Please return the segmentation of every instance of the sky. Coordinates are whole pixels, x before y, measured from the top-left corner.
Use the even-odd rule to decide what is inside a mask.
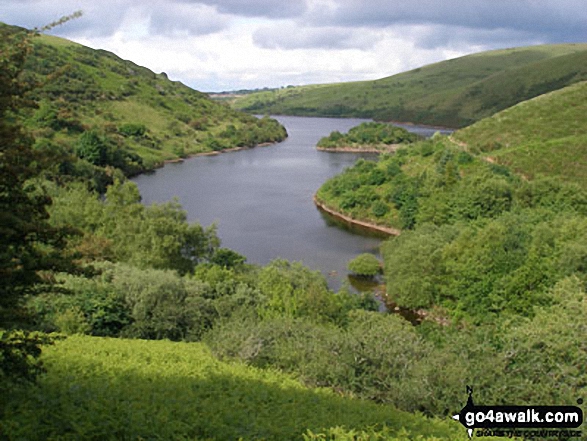
[[[0,21],[29,28],[40,27],[79,10],[84,15],[50,32],[96,49],[105,49],[156,72],[166,72],[170,78],[205,92],[378,79],[435,62],[486,50],[539,44],[587,42],[587,0],[112,0],[0,0]]]

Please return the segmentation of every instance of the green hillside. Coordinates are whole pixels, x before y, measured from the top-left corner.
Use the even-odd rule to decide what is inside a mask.
[[[580,83],[533,99],[506,110],[455,133],[452,137],[462,143],[466,143],[470,149],[479,151],[490,160],[510,167],[516,172],[530,179],[543,175],[578,184],[587,188],[587,82]]]
[[[437,63],[379,80],[371,81],[297,87],[248,95],[236,101],[234,107],[241,110],[260,113],[321,116],[364,117],[384,120],[399,121],[454,127],[462,127],[535,96],[587,79],[587,44],[564,44],[527,47],[486,52]]]
[[[428,419],[397,410],[392,407],[343,397],[325,389],[308,389],[293,379],[274,370],[262,370],[235,363],[220,362],[203,344],[162,341],[127,340],[76,336],[60,342],[44,351],[44,359],[49,373],[40,380],[38,389],[17,391],[7,398],[4,417],[0,422],[0,432],[9,439],[45,440],[50,439],[85,439],[118,440],[151,439],[286,440],[301,439],[305,432],[323,433],[331,428],[343,427],[347,430],[368,431],[374,437],[373,427],[388,435],[385,439],[402,441],[412,439],[408,434],[414,430],[423,437],[418,440],[465,439],[465,431],[458,423]]]
[[[176,81],[170,81],[165,73],[158,74],[103,50],[95,50],[64,39],[45,35],[33,38],[33,50],[27,59],[23,79],[36,85],[29,95],[39,106],[26,114],[25,126],[43,147],[51,146],[101,167],[108,165],[122,169],[127,175],[153,168],[164,161],[198,153],[238,147],[251,147],[260,143],[279,141],[286,137],[285,130],[276,121],[266,118],[261,120],[235,111],[211,100],[207,96]],[[0,24],[0,34],[5,38],[19,31],[19,28]]]

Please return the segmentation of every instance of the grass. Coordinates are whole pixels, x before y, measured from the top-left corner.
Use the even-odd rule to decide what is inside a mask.
[[[234,108],[251,112],[315,116],[367,117],[378,119],[455,127],[463,127],[520,102],[579,81],[587,79],[587,44],[564,44],[535,46],[486,52],[437,63],[379,80],[325,85],[304,86],[251,94],[235,100]]]
[[[455,133],[454,138],[469,145],[469,148],[479,150],[483,155],[491,157],[499,163],[510,167],[517,172],[529,178],[534,178],[540,175],[550,176],[568,182],[574,182],[584,187],[587,187],[587,82],[581,82],[558,91],[550,93],[520,104]]]
[[[400,411],[390,407],[344,397],[325,389],[308,389],[290,377],[275,371],[255,369],[241,364],[221,362],[203,344],[114,339],[75,336],[44,350],[44,358],[48,372],[41,380],[37,388],[20,391],[8,397],[0,431],[10,439],[44,440],[53,439],[212,439],[226,440],[247,439],[281,440],[300,439],[309,429],[316,434],[337,427],[359,431],[383,430],[389,434],[399,433],[417,435],[442,439],[465,439],[465,431],[453,421],[433,420]]]

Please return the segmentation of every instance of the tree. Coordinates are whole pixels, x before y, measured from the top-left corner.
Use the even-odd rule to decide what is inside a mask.
[[[24,294],[32,292],[40,285],[46,284],[42,271],[49,271],[71,269],[70,262],[63,252],[71,228],[54,228],[49,225],[47,208],[52,201],[34,181],[47,159],[33,149],[33,138],[24,132],[19,122],[19,113],[26,108],[34,107],[33,103],[27,101],[26,94],[35,84],[23,77],[24,64],[32,46],[32,39],[37,33],[3,25],[0,28],[0,327],[7,328],[19,323],[24,318],[19,306]],[[34,379],[40,368],[36,360],[40,352],[39,345],[46,343],[45,339],[23,332],[3,332],[1,336],[0,355],[0,377],[8,379]]]
[[[0,56],[0,265],[0,323],[6,323],[8,311],[13,315],[13,310],[24,293],[28,292],[42,281],[39,271],[58,267],[58,251],[64,243],[64,232],[51,228],[47,221],[48,216],[46,208],[51,202],[41,189],[33,183],[32,179],[39,173],[40,164],[45,160],[32,149],[33,139],[24,132],[18,121],[18,111],[26,106],[32,106],[23,99],[28,86],[20,78],[26,56],[30,50],[31,34],[26,32],[14,32],[13,28],[1,27],[0,32],[1,45]]]
[[[106,139],[98,134],[94,129],[83,133],[75,147],[75,152],[77,156],[90,162],[91,164],[99,166],[105,166],[108,162],[108,148]]]

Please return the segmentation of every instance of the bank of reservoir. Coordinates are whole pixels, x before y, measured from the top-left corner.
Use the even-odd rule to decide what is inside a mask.
[[[279,257],[294,261],[302,261],[309,267],[323,272],[333,289],[337,289],[346,278],[346,262],[360,253],[367,252],[377,253],[381,237],[362,230],[349,230],[319,211],[313,201],[313,195],[326,180],[351,165],[360,157],[375,158],[369,154],[319,152],[315,147],[319,139],[335,130],[345,132],[364,121],[359,119],[314,118],[279,116],[277,118],[287,129],[289,136],[287,140],[279,144],[212,156],[194,157],[180,163],[169,164],[153,173],[139,176],[132,180],[138,184],[144,203],[165,202],[176,196],[188,214],[188,219],[206,225],[216,222],[222,245],[247,256],[249,263],[264,264]],[[435,129],[407,126],[411,130],[430,135]]]

